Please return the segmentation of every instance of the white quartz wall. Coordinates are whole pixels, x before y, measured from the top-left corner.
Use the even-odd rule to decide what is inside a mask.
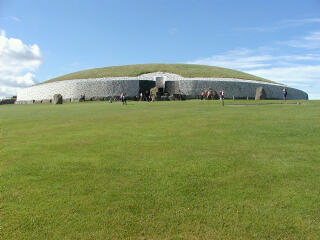
[[[267,96],[267,98],[276,99],[282,99],[282,90],[284,86],[280,84],[276,84],[257,81],[226,78],[184,78],[176,74],[157,72],[153,73],[144,74],[137,77],[118,77],[108,78],[86,79],[67,80],[48,83],[39,84],[19,91],[17,95],[17,101],[19,102],[36,100],[36,101],[52,99],[54,94],[61,94],[64,99],[69,98],[78,98],[82,95],[84,95],[88,98],[99,97],[116,96],[123,92],[128,96],[137,96],[139,93],[139,80],[154,80],[158,77],[164,77],[164,81],[175,81],[179,82],[179,88],[182,94],[189,96],[198,96],[203,89],[211,88],[217,91],[224,90],[226,98],[247,98],[245,97],[255,98],[256,87],[263,86]],[[300,90],[288,87],[286,87],[288,92],[288,99],[308,99],[308,95],[304,92]]]
[[[139,91],[139,80],[127,80],[85,79],[81,80],[77,79],[78,80],[68,80],[41,84],[30,87],[19,91],[17,95],[17,101],[26,101],[37,100],[52,99],[54,94],[61,94],[65,100],[65,98],[80,98],[81,95],[85,95],[87,99],[88,98],[97,97],[118,96],[122,93],[126,93],[127,96],[134,96],[138,95]]]
[[[285,86],[282,85],[266,83],[241,80],[233,80],[229,79],[224,81],[218,80],[219,81],[197,80],[185,80],[179,81],[179,88],[182,94],[189,96],[195,96],[200,95],[201,91],[208,88],[211,88],[218,92],[220,90],[224,90],[225,94],[225,98],[232,98],[233,96],[236,98],[255,98],[256,89],[261,86],[264,88],[266,95],[268,99],[283,99],[282,91]],[[288,87],[285,87],[287,90],[287,99],[308,99],[308,95],[304,92],[300,90]]]

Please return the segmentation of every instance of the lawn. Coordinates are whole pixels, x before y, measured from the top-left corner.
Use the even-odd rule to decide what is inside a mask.
[[[0,105],[0,239],[153,239],[320,239],[320,101],[303,101],[299,104],[279,104],[242,106],[243,103],[255,103],[255,101],[227,101],[223,108],[218,101],[193,101],[176,102],[130,102],[125,107],[118,103],[96,102],[74,103],[59,105],[42,104],[26,105]],[[283,103],[280,101],[262,101],[259,103]],[[240,105],[228,106],[235,103]]]

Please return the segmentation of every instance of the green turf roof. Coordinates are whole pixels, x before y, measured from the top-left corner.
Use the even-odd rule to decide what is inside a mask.
[[[109,77],[119,77],[124,76],[133,77],[148,73],[157,72],[165,72],[177,74],[187,78],[206,77],[228,78],[232,78],[252,80],[258,81],[269,82],[273,82],[266,79],[242,72],[230,69],[212,66],[189,64],[138,64],[136,65],[130,65],[116,66],[100,68],[91,69],[80,71],[68,74],[46,81],[45,83],[65,80],[80,79],[98,78]]]

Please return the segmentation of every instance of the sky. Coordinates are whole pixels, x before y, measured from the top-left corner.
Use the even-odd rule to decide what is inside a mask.
[[[320,0],[167,0],[16,0],[0,0],[0,98],[15,96],[17,89],[27,87],[67,73],[92,68],[132,64],[155,63],[185,63],[209,65],[236,69],[275,81],[306,91],[311,99],[320,99]]]

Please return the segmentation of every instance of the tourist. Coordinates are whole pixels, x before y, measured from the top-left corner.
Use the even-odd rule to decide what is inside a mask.
[[[80,102],[83,102],[81,101],[85,102],[85,94],[81,95],[80,96]]]
[[[208,90],[207,97],[208,100],[212,99],[211,98],[211,92],[212,91]]]
[[[286,102],[287,92],[286,88],[285,87],[282,92],[283,92],[283,97]]]
[[[122,105],[127,104],[126,99],[125,92],[122,96],[122,102],[124,104]]]
[[[123,101],[123,93],[121,93],[120,96],[120,98],[119,98],[122,103]]]
[[[203,100],[205,95],[205,92],[203,90],[201,93],[201,98],[199,99]]]

